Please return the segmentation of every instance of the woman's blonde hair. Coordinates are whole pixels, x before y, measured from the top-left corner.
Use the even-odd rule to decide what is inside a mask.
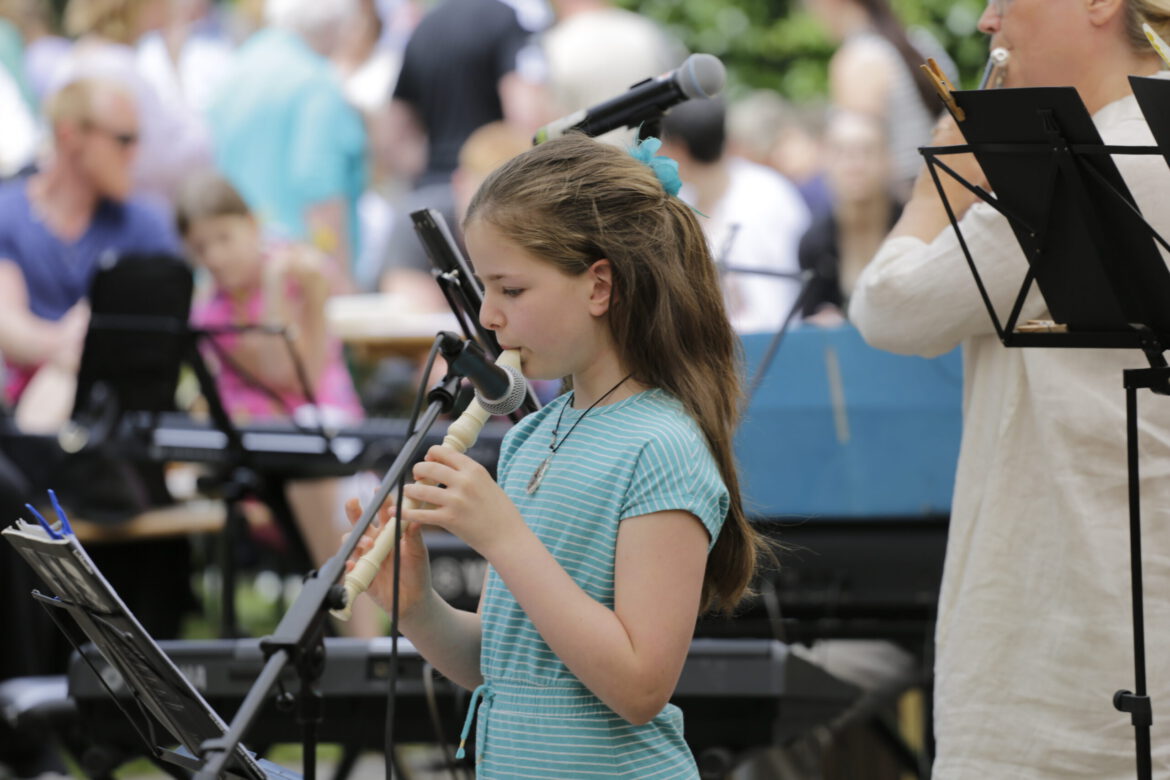
[[[1126,4],[1126,31],[1130,44],[1135,51],[1144,52],[1150,50],[1150,43],[1142,28],[1143,23],[1148,23],[1158,35],[1165,39],[1170,39],[1170,2],[1166,0],[1129,0]]]
[[[126,44],[134,44],[138,29],[138,18],[146,4],[153,0],[69,0],[64,12],[63,23],[64,32],[69,36],[75,38],[89,34],[96,35],[115,42]]]
[[[705,237],[690,206],[667,193],[651,169],[622,150],[575,133],[536,146],[504,164],[488,177],[470,204],[465,224],[482,219],[531,254],[552,263],[566,274],[581,275],[598,259],[609,259],[614,283],[607,320],[621,359],[641,384],[666,390],[680,400],[702,430],[730,495],[730,509],[707,563],[703,587],[703,608],[731,612],[748,589],[764,542],[744,515],[732,447],[741,401],[739,343],[727,319],[718,278]]]

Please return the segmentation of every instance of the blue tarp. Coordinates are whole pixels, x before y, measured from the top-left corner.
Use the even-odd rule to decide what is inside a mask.
[[[853,327],[830,328],[799,327],[787,334],[747,410],[735,441],[747,511],[750,516],[912,517],[949,513],[961,428],[962,367],[959,349],[935,359],[899,356],[867,346]],[[773,335],[762,334],[743,337],[748,377],[751,378]]]

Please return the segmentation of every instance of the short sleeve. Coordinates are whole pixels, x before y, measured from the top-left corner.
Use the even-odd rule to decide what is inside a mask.
[[[709,532],[710,546],[714,545],[729,509],[729,495],[716,464],[705,443],[697,433],[689,431],[670,431],[648,440],[637,457],[631,482],[620,512],[619,520],[663,511],[680,510],[694,514]]]
[[[496,54],[495,67],[497,80],[516,70],[519,64],[520,53],[530,44],[531,35],[516,22],[507,25],[506,29],[501,32],[501,38]]]

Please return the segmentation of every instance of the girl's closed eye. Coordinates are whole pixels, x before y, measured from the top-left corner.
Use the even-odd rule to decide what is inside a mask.
[[[523,288],[501,288],[501,292],[504,296],[514,298],[519,296],[523,292]]]

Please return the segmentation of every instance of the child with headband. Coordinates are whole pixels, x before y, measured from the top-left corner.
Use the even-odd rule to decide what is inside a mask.
[[[447,677],[475,692],[464,733],[478,712],[476,757],[478,777],[698,777],[678,708],[668,703],[687,656],[696,620],[705,610],[733,610],[752,578],[761,541],[744,517],[731,450],[740,399],[737,342],[726,317],[714,265],[694,211],[674,195],[679,185],[674,161],[654,155],[659,142],[649,138],[631,154],[576,134],[545,142],[507,162],[486,180],[471,203],[464,225],[468,251],[485,288],[480,318],[504,347],[519,350],[526,377],[567,380],[572,389],[512,428],[501,446],[497,484],[482,466],[449,448],[431,448],[404,494],[431,507],[404,511],[399,629]],[[434,592],[419,527],[439,526],[460,537],[490,563],[478,612],[456,611]],[[390,604],[394,565],[386,564],[368,591],[386,608]],[[371,546],[373,531],[358,545],[359,554]],[[350,502],[350,519],[357,520],[361,508]]]

